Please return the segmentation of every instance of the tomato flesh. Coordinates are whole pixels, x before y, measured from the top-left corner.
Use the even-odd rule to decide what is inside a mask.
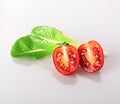
[[[83,44],[78,48],[80,59],[80,64],[82,68],[83,69],[88,72],[95,72],[101,69],[104,63],[104,55],[103,50],[101,46],[98,42],[93,40],[94,41],[90,41],[87,43]]]
[[[60,46],[55,49],[53,53],[53,61],[56,68],[61,74],[66,75],[70,75],[77,71],[77,70],[79,66],[79,54],[76,48],[71,45],[67,45],[65,46]]]

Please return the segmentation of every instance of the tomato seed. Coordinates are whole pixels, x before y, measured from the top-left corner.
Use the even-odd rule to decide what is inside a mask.
[[[59,56],[56,60],[58,62],[62,61],[61,60]]]
[[[100,63],[97,59],[96,63],[99,64]]]
[[[81,52],[81,55],[85,55],[85,53]]]
[[[74,61],[70,61],[70,64],[75,64],[75,62]]]
[[[95,54],[95,57],[98,58],[100,56],[97,54]]]
[[[68,52],[69,55],[73,54],[71,53],[73,52]]]
[[[87,51],[84,49],[81,51],[84,53]]]
[[[73,58],[76,58],[76,54],[73,54]]]
[[[63,54],[60,53],[58,53],[57,56],[59,57]]]
[[[95,63],[95,66],[100,66],[100,63]]]

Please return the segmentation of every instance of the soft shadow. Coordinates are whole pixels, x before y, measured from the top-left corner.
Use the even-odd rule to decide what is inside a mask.
[[[79,69],[77,73],[79,74],[77,75],[79,75],[86,78],[96,82],[100,82],[101,80],[101,73],[98,71],[99,72],[89,73],[81,69]]]
[[[37,60],[35,64],[39,66],[44,68],[45,69],[50,71],[54,69],[54,66],[53,61],[51,56],[49,56],[42,59],[38,60]]]
[[[14,58],[12,59],[15,63],[20,64],[26,66],[30,66],[34,64],[44,68],[44,69],[51,70],[54,68],[54,65],[51,57],[49,56],[50,57],[46,57],[42,59],[37,59],[39,60],[35,59],[30,59],[18,58],[20,59]]]
[[[76,76],[77,78],[76,74],[75,74],[68,76],[63,75],[58,72],[57,71],[54,67],[54,71],[52,71],[53,77],[61,83],[67,85],[75,85],[77,81],[77,79]]]
[[[14,58],[12,59],[15,63],[20,64],[26,66],[30,66],[36,62],[36,60],[28,59],[30,60],[26,59],[24,59],[18,58],[20,59]]]
[[[107,57],[105,57],[103,69],[104,74],[108,74],[112,72],[114,71],[112,70],[116,71],[114,70],[118,70],[120,69],[115,67],[119,67],[120,64],[119,57],[120,56],[118,52],[117,54],[115,50],[113,50],[112,52],[111,50],[111,54],[109,51],[109,56]]]
[[[61,83],[67,85],[72,85],[76,84],[77,80],[76,76],[77,78],[76,74],[70,75],[71,76],[66,76],[59,73],[56,69],[52,60],[52,57],[50,56],[48,57],[46,57],[42,59],[37,60],[35,59],[28,59],[30,60],[24,59],[15,59],[14,57],[13,61],[18,64],[20,64],[26,66],[31,66],[33,64],[38,65],[36,66],[42,67],[47,70],[51,71],[52,74],[54,78],[60,82]]]
[[[72,85],[76,84],[76,80],[77,82],[76,78],[76,74],[75,74],[68,76],[63,75],[57,71],[54,65],[53,61],[52,56],[48,56],[50,57],[47,57],[39,61],[40,62],[36,65],[39,65],[50,71],[51,71],[52,74],[54,78],[60,82],[61,83],[68,85]]]

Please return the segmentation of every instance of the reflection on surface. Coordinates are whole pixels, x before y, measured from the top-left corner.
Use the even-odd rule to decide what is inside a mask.
[[[100,71],[92,73],[87,72],[81,69],[79,69],[77,73],[79,74],[77,75],[84,77],[93,81],[100,82],[101,80],[101,72]]]

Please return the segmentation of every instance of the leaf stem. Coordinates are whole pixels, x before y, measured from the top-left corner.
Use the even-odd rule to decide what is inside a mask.
[[[58,43],[58,45],[63,46],[69,45],[69,43],[68,42],[64,42],[62,43]]]

